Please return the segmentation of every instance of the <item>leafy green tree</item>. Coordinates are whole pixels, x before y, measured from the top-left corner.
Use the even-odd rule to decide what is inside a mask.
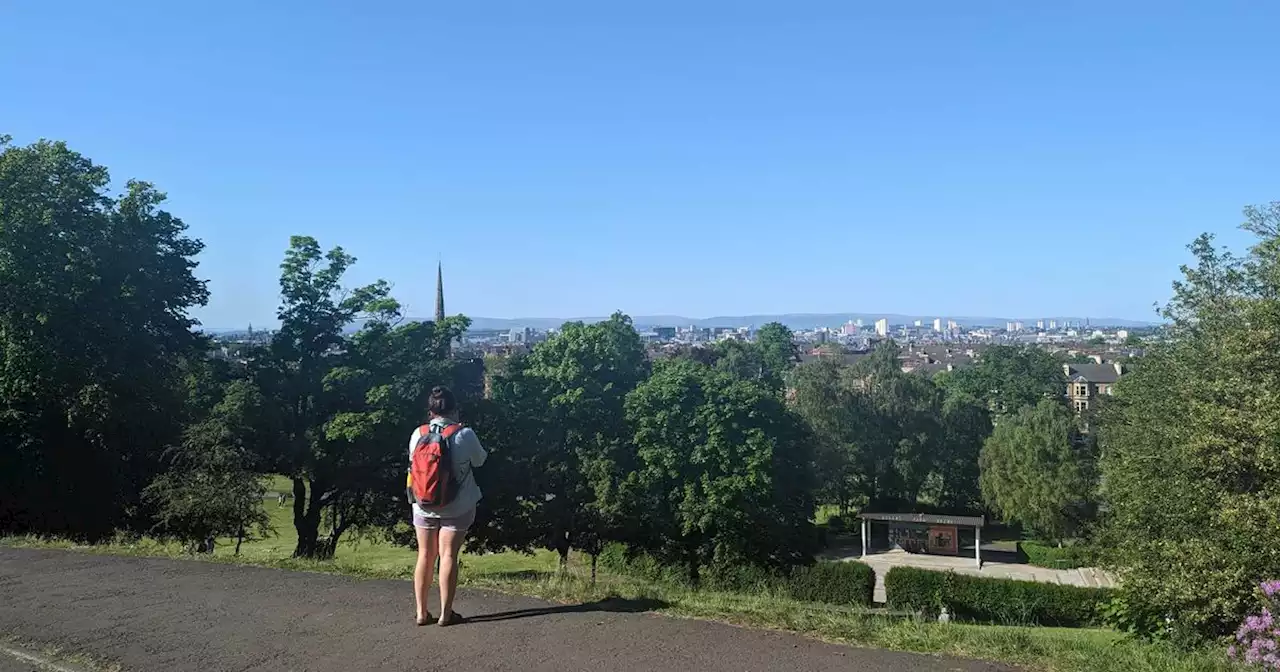
[[[761,327],[756,334],[755,343],[759,351],[764,370],[762,379],[773,388],[780,389],[786,374],[799,360],[798,351],[792,331],[781,323],[771,322]]]
[[[914,509],[926,487],[938,494],[945,487],[948,493],[959,489],[963,473],[945,481],[936,473],[941,460],[951,460],[973,448],[949,447],[942,393],[929,378],[902,372],[899,347],[887,340],[869,356],[848,367],[836,358],[819,358],[798,367],[791,376],[790,405],[804,418],[813,433],[822,496],[846,509],[856,501],[879,510]]]
[[[982,446],[993,430],[990,411],[975,400],[952,395],[942,402],[941,417],[943,437],[938,451],[934,457],[933,471],[929,480],[929,498],[943,509],[957,512],[978,510],[982,504],[979,462]]]
[[[559,553],[565,563],[571,548],[597,555],[606,539],[622,522],[606,503],[615,500],[612,494],[635,460],[624,409],[625,396],[645,378],[649,369],[643,345],[628,316],[616,312],[609,320],[595,324],[567,323],[557,335],[537,345],[528,357],[520,389],[544,406],[543,418],[549,427],[539,434],[539,449],[545,453],[538,458],[545,495],[541,513],[548,531],[547,546]]]
[[[863,495],[867,482],[861,469],[862,427],[861,405],[854,389],[846,380],[847,368],[838,357],[821,357],[798,365],[790,375],[789,403],[792,409],[806,422],[812,437],[818,500],[838,506],[842,514],[847,514],[856,501]]]
[[[100,539],[122,526],[145,526],[132,512],[145,512],[140,491],[161,468],[163,450],[180,442],[186,392],[181,362],[200,357],[206,343],[193,332],[188,310],[206,302],[206,284],[193,275],[201,243],[185,235],[186,224],[160,208],[165,196],[148,183],[130,180],[121,195],[111,193],[108,171],[60,142],[41,141],[25,147],[10,146],[8,136],[0,136],[0,445],[0,532],[26,532]],[[93,502],[69,507],[67,502]]]
[[[269,517],[263,507],[267,482],[257,468],[261,447],[245,443],[259,434],[251,429],[262,425],[265,402],[256,388],[245,380],[229,384],[224,398],[217,403],[209,417],[188,428],[182,444],[171,452],[169,469],[157,477],[144,491],[144,500],[156,507],[158,522],[152,532],[185,542],[193,550],[213,551],[212,540],[217,537],[236,538],[236,555],[243,541],[263,537],[271,532]]]
[[[425,398],[433,385],[450,382],[449,346],[467,328],[466,318],[447,318],[442,323],[401,323],[400,310],[383,281],[355,289],[344,288],[341,277],[356,260],[337,247],[324,254],[315,238],[295,236],[282,264],[280,327],[250,373],[272,409],[258,444],[268,447],[264,468],[290,476],[293,488],[293,522],[299,536],[295,554],[300,557],[330,557],[343,534],[350,529],[389,529],[404,512],[403,493],[407,438],[411,427],[425,420]],[[364,325],[349,339],[343,331],[361,319]],[[320,535],[325,522],[329,534]]]
[[[548,415],[549,402],[543,381],[528,376],[528,357],[516,355],[502,361],[489,361],[485,371],[490,377],[489,396],[470,407],[469,420],[492,454],[483,469],[476,472],[476,478],[484,494],[484,502],[468,538],[468,548],[491,552],[511,550],[529,553],[536,548],[556,545],[552,529],[560,510],[549,506],[562,483],[563,462],[568,456],[559,442],[561,437],[553,418]]]
[[[1092,515],[1097,485],[1095,462],[1091,441],[1081,441],[1076,419],[1066,407],[1054,400],[1044,399],[1037,405],[1024,407],[1015,414],[1002,419],[982,448],[980,465],[982,494],[988,506],[1006,520],[1017,521],[1034,533],[1051,540],[1060,541],[1076,534]]]
[[[1102,346],[1106,344],[1106,339],[1101,336],[1095,336],[1087,340],[1087,344],[1091,346],[1097,347]]]
[[[974,366],[951,372],[940,381],[949,395],[958,395],[982,402],[997,416],[1016,412],[1024,406],[1035,405],[1045,398],[1063,400],[1066,382],[1062,366],[1048,353],[1042,349],[1030,346],[997,345],[984,350]]]
[[[798,354],[792,332],[781,323],[773,322],[765,325],[758,330],[754,341],[748,342],[732,339],[717,342],[711,349],[709,362],[713,363],[716,367],[748,380],[757,380],[774,390],[781,391],[785,377],[798,361]]]
[[[1280,577],[1280,555],[1271,541],[1280,512],[1280,356],[1280,202],[1247,210],[1244,228],[1257,238],[1244,259],[1215,248],[1208,234],[1190,245],[1197,263],[1182,268],[1184,278],[1174,285],[1174,297],[1163,313],[1171,324],[1165,339],[1146,350],[1141,366],[1122,378],[1101,417],[1102,469],[1108,512],[1101,545],[1110,551],[1109,561],[1120,574],[1123,597],[1132,612],[1148,615],[1147,623],[1163,625],[1165,615],[1174,618],[1178,627],[1210,637],[1229,633],[1253,605],[1258,582]]]
[[[634,431],[638,465],[619,494],[629,518],[640,525],[630,542],[664,560],[687,567],[691,581],[698,582],[703,568],[714,563],[748,563],[766,566],[788,566],[810,561],[816,539],[809,521],[813,509],[810,443],[802,423],[766,385],[686,360],[667,361],[627,398],[627,414]]]
[[[1140,347],[1144,345],[1144,341],[1142,337],[1137,334],[1130,333],[1126,338],[1123,344],[1128,347]]]
[[[328,530],[319,555],[330,556],[346,530],[387,537],[405,517],[404,475],[407,464],[407,440],[413,427],[426,422],[427,399],[433,386],[443,384],[453,388],[463,404],[469,403],[457,373],[461,362],[450,357],[450,345],[467,327],[470,321],[461,316],[447,317],[443,321],[400,323],[399,305],[385,299],[372,312],[362,328],[346,341],[344,356],[334,358],[337,364],[324,378],[324,394],[331,411],[323,426],[326,449],[322,460],[315,462],[315,471],[328,486],[327,506],[323,518]]]
[[[863,451],[858,465],[868,481],[865,492],[869,505],[881,510],[914,507],[929,475],[944,438],[941,417],[942,394],[929,378],[902,372],[899,358],[900,348],[890,340],[878,345],[870,356],[858,361],[850,368],[849,383],[857,393],[857,402],[862,420],[859,430]]]
[[[347,478],[339,466],[352,467],[343,460],[348,438],[330,432],[326,426],[336,413],[347,409],[329,391],[328,378],[333,371],[342,367],[350,354],[342,331],[359,317],[388,307],[388,285],[382,281],[350,291],[341,285],[342,277],[356,259],[337,247],[324,254],[315,238],[293,236],[281,267],[281,305],[277,314],[282,324],[254,370],[254,381],[275,407],[265,444],[272,446],[268,467],[291,478],[293,493],[293,521],[299,537],[294,554],[299,557],[325,557],[333,548],[319,537],[324,508],[343,493],[341,480]]]
[[[769,372],[764,361],[761,350],[758,344],[734,339],[728,339],[715,343],[710,349],[710,362],[717,368],[744,379],[764,381]]]

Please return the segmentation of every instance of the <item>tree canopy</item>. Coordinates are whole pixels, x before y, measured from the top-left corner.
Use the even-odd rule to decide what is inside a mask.
[[[976,453],[990,426],[986,411],[963,399],[946,400],[930,378],[901,371],[898,346],[886,341],[867,357],[850,366],[833,357],[822,357],[798,366],[791,376],[790,404],[812,430],[821,494],[844,511],[855,503],[891,510],[916,507],[927,492],[936,504],[969,508],[976,500]]]
[[[543,496],[539,518],[548,535],[547,546],[557,551],[565,561],[571,548],[597,554],[610,530],[620,523],[608,503],[633,462],[623,400],[647,376],[648,364],[640,338],[628,317],[617,312],[609,320],[594,324],[566,323],[557,335],[537,345],[522,366],[504,381],[509,394],[531,395],[533,406],[544,410],[535,418],[522,411],[520,425],[539,441],[535,458]],[[525,400],[519,400],[516,408],[527,408]]]
[[[204,341],[194,333],[188,311],[207,302],[206,284],[193,274],[202,243],[186,236],[186,224],[159,207],[166,197],[147,182],[130,180],[121,194],[111,194],[109,172],[60,142],[43,141],[19,148],[0,135],[0,442],[7,447],[0,453],[0,532],[28,532],[98,539],[139,523],[141,491],[161,468],[163,450],[181,440],[185,388],[182,361],[202,357]],[[89,506],[66,506],[72,501],[95,503]]]
[[[998,415],[1015,413],[1024,406],[1035,405],[1045,398],[1063,399],[1066,381],[1062,366],[1045,350],[1029,346],[996,345],[985,349],[974,366],[956,370],[943,377],[943,384],[949,395],[958,395],[976,400]]]
[[[1211,637],[1229,632],[1252,605],[1257,582],[1280,576],[1280,555],[1269,541],[1280,515],[1280,352],[1280,202],[1246,210],[1244,229],[1255,236],[1255,243],[1243,259],[1214,247],[1211,236],[1202,236],[1190,246],[1197,262],[1186,267],[1164,314],[1171,324],[1167,338],[1147,349],[1142,365],[1120,380],[1114,401],[1101,414],[1103,484],[1109,510],[1103,539],[1113,567],[1120,573],[1125,598],[1135,612],[1147,614],[1149,624],[1162,624],[1166,614],[1192,630]]]
[[[637,526],[632,542],[665,560],[687,567],[692,581],[698,581],[700,569],[718,561],[788,566],[809,558],[816,540],[809,521],[813,511],[810,443],[800,422],[764,384],[686,360],[672,360],[660,367],[627,398],[626,411],[634,433],[638,468],[630,474],[620,495],[622,509]]]
[[[1019,522],[1027,529],[1050,540],[1061,540],[1073,536],[1092,515],[1096,491],[1095,458],[1090,441],[1082,440],[1076,419],[1064,405],[1056,401],[1046,399],[1034,406],[1025,406],[1015,414],[1002,419],[982,448],[980,460],[982,494],[987,504],[1005,519]]]

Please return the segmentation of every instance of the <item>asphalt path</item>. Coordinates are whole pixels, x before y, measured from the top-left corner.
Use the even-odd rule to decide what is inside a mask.
[[[1011,668],[981,662],[827,644],[796,635],[644,613],[648,605],[619,600],[568,606],[475,590],[461,590],[455,608],[471,620],[450,628],[413,625],[411,584],[192,561],[106,556],[65,551],[0,548],[0,634],[118,663],[125,671],[299,670],[329,672],[372,670],[563,672],[613,670],[728,672],[779,670],[883,672],[900,671],[992,672]],[[24,669],[10,660],[0,663],[0,672]]]

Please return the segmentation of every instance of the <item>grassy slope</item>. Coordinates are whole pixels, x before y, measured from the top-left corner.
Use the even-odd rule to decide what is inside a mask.
[[[566,602],[584,602],[614,597],[642,601],[658,612],[673,616],[719,620],[735,624],[792,631],[827,640],[849,644],[1004,661],[1036,669],[1089,672],[1212,671],[1233,669],[1220,651],[1176,652],[1164,647],[1131,642],[1110,631],[933,623],[895,617],[873,611],[797,602],[765,593],[747,595],[686,590],[603,573],[593,585],[584,566],[577,565],[558,572],[556,554],[544,551],[530,556],[514,553],[463,556],[462,584]],[[332,563],[291,559],[296,538],[289,506],[278,507],[274,495],[265,502],[278,536],[244,544],[239,558],[233,556],[233,542],[220,542],[212,560],[378,578],[410,578],[415,555],[409,549],[365,541],[341,545]],[[92,552],[190,558],[181,548],[148,540],[80,548],[67,542],[9,539],[8,545],[59,547]]]

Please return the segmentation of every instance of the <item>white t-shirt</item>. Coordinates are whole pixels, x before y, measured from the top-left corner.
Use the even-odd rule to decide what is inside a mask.
[[[424,510],[416,503],[411,504],[415,514],[430,518],[454,518],[465,514],[475,507],[483,496],[477,484],[473,472],[474,468],[482,466],[488,455],[473,430],[463,427],[452,436],[452,459],[454,472],[459,483],[459,492],[453,501],[438,509]],[[408,456],[411,464],[413,453],[422,434],[420,427],[413,432],[408,445]],[[443,418],[436,418],[431,421],[430,425],[441,426],[447,423]]]

